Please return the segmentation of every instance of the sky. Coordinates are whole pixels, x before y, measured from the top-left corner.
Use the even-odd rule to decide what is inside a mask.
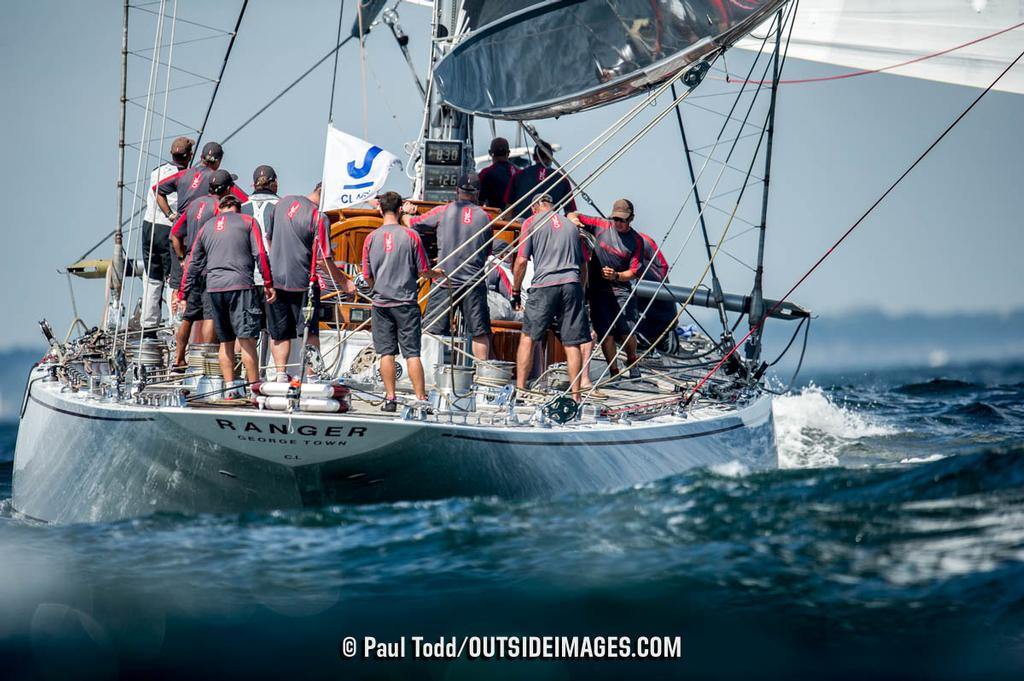
[[[120,75],[121,2],[36,0],[7,5],[0,29],[0,57],[4,103],[0,110],[0,136],[8,162],[0,166],[0,192],[7,208],[0,217],[5,244],[0,271],[1,348],[40,344],[36,320],[49,318],[62,336],[72,316],[66,277],[58,273],[114,227],[117,208],[117,146]],[[915,311],[939,314],[974,310],[1004,312],[1024,306],[1022,178],[1024,97],[992,92],[794,295],[793,300],[827,317],[866,307],[898,315]],[[782,87],[779,94],[765,258],[765,287],[768,297],[782,295],[976,96],[976,89],[885,75]],[[203,139],[220,140],[334,45],[339,9],[336,1],[277,2],[250,0]],[[671,261],[681,251],[671,279],[676,283],[694,285],[706,263],[699,232],[686,241],[697,215],[691,204],[675,219],[690,186],[675,119],[669,116],[587,189],[606,212],[617,197],[630,197],[637,206],[636,226],[661,241]],[[278,170],[282,193],[306,193],[320,177],[330,95],[330,60],[226,145],[224,166],[240,176],[239,184],[248,191],[254,166],[268,162]],[[379,27],[365,41],[367,119],[364,120],[359,47],[353,42],[340,52],[334,125],[405,157],[405,145],[416,139],[422,111],[409,71],[386,27]],[[543,136],[561,145],[564,159],[586,144],[632,105],[628,102],[536,124]],[[174,53],[174,67],[209,77],[217,76],[228,40],[209,30],[179,22]],[[719,264],[725,290],[748,293],[756,233],[737,219]],[[175,69],[167,116],[196,128],[201,121],[212,86]],[[178,17],[230,30],[241,2],[178,0]],[[742,176],[728,169],[714,190],[716,208],[705,211],[713,241],[721,234]],[[427,55],[428,9],[404,4],[399,11],[421,73]],[[692,146],[711,144],[722,118],[688,104],[683,111]],[[132,50],[152,49],[156,6],[142,2],[131,14]],[[76,280],[73,285],[79,310],[90,324],[98,323],[103,292],[100,282]],[[687,103],[719,108],[737,86],[708,79]],[[789,59],[785,78],[810,78],[844,73],[841,68]],[[133,55],[130,59],[129,98],[146,94],[150,63]],[[755,223],[761,206],[756,186],[751,188],[737,216]],[[130,107],[127,138],[132,142],[142,139],[140,108]],[[710,195],[720,168],[709,163],[700,180],[701,191]],[[476,152],[485,153],[490,134],[486,121],[477,121]],[[729,57],[729,71],[739,73],[751,57],[739,51]],[[408,194],[411,185],[402,173],[393,173],[388,187]],[[733,164],[745,167],[754,137],[738,147]],[[136,154],[129,153],[125,175],[131,183],[139,171]],[[670,102],[663,97],[640,116],[646,122]],[[164,132],[171,137],[186,129],[168,119]],[[1002,37],[1024,46],[1024,30]],[[498,122],[498,133],[513,137],[513,125]],[[573,175],[578,181],[596,165],[590,162]],[[353,19],[350,6],[344,18],[346,33]],[[997,74],[979,74],[981,86]],[[608,146],[597,157],[606,159],[615,148]],[[109,258],[109,242],[96,255]],[[143,176],[156,164],[146,159]]]

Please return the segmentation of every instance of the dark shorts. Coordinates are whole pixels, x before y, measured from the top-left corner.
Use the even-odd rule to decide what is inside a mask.
[[[154,224],[144,220],[142,227],[142,263],[149,278],[154,280],[167,281],[173,272],[172,266],[177,260],[176,255],[172,255],[171,246],[169,239],[171,226]],[[171,283],[175,289],[179,286],[181,273],[179,268],[178,281]]]
[[[629,297],[629,290],[617,289],[597,289],[592,292],[590,308],[594,329],[599,339],[607,335],[620,342],[626,339],[632,332],[638,320],[638,312],[635,296]]]
[[[556,318],[558,319],[558,334],[564,346],[578,346],[591,340],[590,328],[585,306],[582,285],[576,282],[557,285],[531,288],[525,304],[522,332],[534,340],[540,340]]]
[[[186,308],[182,318],[186,321],[193,322],[206,319],[213,319],[214,312],[211,303],[210,299],[205,289],[205,276],[200,276],[193,287],[190,289],[186,298]]]
[[[230,342],[238,338],[258,338],[262,324],[263,308],[261,303],[262,293],[255,288],[241,290],[213,292],[208,293],[213,313],[212,317],[219,342]]]
[[[306,302],[306,291],[293,291],[276,289],[276,299],[274,303],[267,305],[267,329],[272,339],[279,341],[288,340],[300,337],[302,333],[305,313],[303,309]],[[320,290],[318,285],[313,286],[313,310],[309,325],[309,336],[318,336],[320,319]]]
[[[399,350],[404,358],[420,357],[421,321],[419,306],[410,303],[405,305],[390,307],[373,306],[371,311],[372,339],[375,352],[380,356],[397,355]]]
[[[473,337],[491,334],[489,307],[487,303],[487,290],[485,284],[480,283],[469,290],[461,301],[455,305],[461,311],[464,327],[468,335]],[[449,308],[449,289],[439,287],[436,291],[432,290],[428,300],[424,317],[427,332],[439,335],[451,335]],[[451,298],[456,301],[467,289],[457,288],[452,293]]]

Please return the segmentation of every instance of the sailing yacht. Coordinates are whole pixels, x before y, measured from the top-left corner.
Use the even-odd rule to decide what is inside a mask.
[[[246,376],[260,396],[251,400],[226,399],[214,348],[190,345],[185,375],[169,372],[171,332],[147,339],[133,323],[125,282],[142,269],[117,228],[113,259],[79,264],[72,271],[106,280],[107,315],[95,328],[79,322],[63,341],[42,323],[51,350],[29,377],[21,412],[14,469],[13,506],[24,515],[52,522],[100,521],[159,512],[229,512],[299,506],[487,495],[518,497],[570,494],[642,484],[689,468],[738,462],[751,470],[778,466],[762,336],[768,319],[808,327],[810,314],[787,298],[765,298],[762,279],[773,127],[778,85],[798,12],[788,0],[612,2],[507,2],[500,0],[436,0],[430,8],[432,49],[422,90],[423,126],[411,147],[415,202],[421,212],[452,199],[455,177],[474,168],[474,119],[515,121],[532,138],[536,119],[574,114],[614,102],[628,102],[627,111],[588,146],[564,158],[546,182],[572,177],[572,198],[586,199],[590,184],[666,117],[677,116],[692,182],[682,203],[693,200],[708,262],[686,286],[647,280],[633,288],[643,312],[661,300],[675,310],[642,343],[639,379],[611,375],[606,363],[595,358],[588,369],[595,386],[577,404],[568,394],[564,354],[555,334],[549,332],[528,391],[512,389],[519,322],[493,321],[493,358],[473,360],[467,338],[424,335],[423,354],[431,397],[425,403],[412,398],[407,379],[399,379],[402,405],[394,414],[380,411],[383,392],[369,331],[368,300],[334,291],[324,295],[320,348],[296,347],[297,381],[277,384]],[[695,168],[678,107],[702,84],[725,53],[737,46],[757,53],[732,106],[746,93],[764,106],[736,205],[746,196],[758,206],[761,219],[750,230],[755,243],[754,280],[742,294],[725,293],[715,265],[734,220],[730,217],[716,239],[709,231],[700,180],[708,164]],[[346,272],[356,272],[364,238],[382,222],[376,210],[355,205],[327,210],[334,259]],[[493,237],[515,245],[530,237],[519,230],[528,206],[490,212]],[[396,12],[366,0],[358,5],[358,37],[383,22],[405,48]],[[681,332],[681,319],[693,307],[710,308],[722,323],[722,334]],[[554,68],[543,56],[551,36],[572,48]],[[762,171],[761,196],[745,194],[755,164]],[[737,148],[721,128],[712,148]],[[420,305],[438,291],[423,282]],[[732,335],[744,318],[749,331],[739,341]],[[583,174],[584,162],[597,163],[597,169]]]

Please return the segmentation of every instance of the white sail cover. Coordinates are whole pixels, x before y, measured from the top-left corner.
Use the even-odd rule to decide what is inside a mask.
[[[986,87],[1024,48],[1024,26],[995,35],[1024,21],[1024,3],[1020,0],[801,0],[788,52],[790,57],[842,66],[859,71],[882,70],[886,73],[974,87]],[[1008,72],[993,89],[1024,95],[1024,64]],[[758,50],[770,25],[768,21],[736,45],[740,48]],[[949,51],[972,41],[978,42]],[[928,57],[909,64],[903,62]]]

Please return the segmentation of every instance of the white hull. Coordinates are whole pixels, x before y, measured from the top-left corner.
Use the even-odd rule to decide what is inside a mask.
[[[302,414],[236,409],[151,407],[119,404],[61,390],[60,384],[40,378],[46,374],[37,370],[30,381],[18,435],[14,472],[14,508],[29,516],[52,522],[100,521],[163,512],[231,512],[312,505],[487,495],[522,497],[577,493],[624,487],[664,477],[691,468],[737,461],[753,469],[777,466],[770,396],[766,395],[735,409],[693,414],[688,418],[669,416],[626,424],[595,423],[546,428],[485,426],[474,424],[424,422],[362,415]]]

